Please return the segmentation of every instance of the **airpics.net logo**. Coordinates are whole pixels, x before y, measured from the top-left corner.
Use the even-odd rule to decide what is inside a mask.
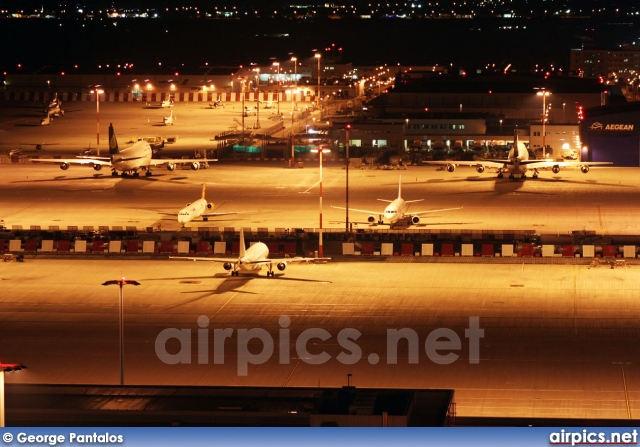
[[[280,316],[278,320],[277,340],[265,328],[211,328],[209,318],[202,314],[197,320],[198,328],[195,332],[187,328],[166,328],[157,335],[155,342],[155,353],[163,363],[171,365],[192,363],[193,356],[192,347],[196,347],[197,364],[209,364],[211,359],[215,365],[225,365],[225,348],[235,348],[238,376],[249,375],[249,366],[264,364],[276,356],[279,364],[290,364],[292,359],[292,345],[295,350],[295,360],[311,365],[322,365],[334,357],[319,347],[324,343],[338,346],[340,350],[335,359],[344,365],[352,365],[362,361],[364,354],[358,341],[363,334],[357,328],[344,328],[335,334],[321,328],[305,328],[294,338],[291,333],[292,322],[289,316]],[[417,364],[425,356],[432,364],[447,365],[456,362],[463,351],[463,342],[459,334],[450,328],[437,328],[425,335],[422,343],[420,333],[412,329],[406,328],[387,328],[386,333],[386,364],[393,365],[398,364],[400,354],[408,364]],[[470,317],[468,326],[464,331],[464,338],[468,340],[468,363],[477,365],[480,360],[479,347],[480,339],[484,337],[484,330],[480,326],[480,317]],[[380,364],[381,359],[379,353],[369,353],[365,360],[372,365]]]

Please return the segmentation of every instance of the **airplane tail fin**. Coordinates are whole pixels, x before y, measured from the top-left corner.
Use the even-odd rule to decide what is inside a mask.
[[[241,227],[240,229],[240,233],[239,252],[239,257],[244,257],[245,255],[245,245],[243,229]]]
[[[119,149],[113,126],[111,123],[109,126],[109,153],[112,154],[117,154],[119,153]]]
[[[398,197],[400,200],[401,196],[401,177],[400,175],[399,182]]]
[[[207,184],[203,183],[202,188],[202,194],[201,198],[204,199],[205,199],[205,193],[206,185]]]
[[[527,149],[523,142],[519,141],[518,138],[518,129],[515,129],[514,134],[514,156],[521,160],[528,160],[529,158],[529,154]]]

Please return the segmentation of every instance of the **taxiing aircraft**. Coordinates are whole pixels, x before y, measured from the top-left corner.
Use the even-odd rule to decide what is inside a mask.
[[[398,193],[398,197],[393,200],[377,199],[389,203],[382,212],[350,208],[348,210],[370,214],[367,220],[369,224],[377,224],[381,225],[386,223],[392,226],[401,223],[405,223],[408,225],[420,223],[420,215],[430,213],[443,211],[456,210],[462,207],[455,208],[439,209],[414,212],[408,212],[408,204],[415,202],[423,201],[424,199],[413,200],[409,201],[404,200],[401,196],[401,177],[400,177]],[[342,207],[332,206],[334,208],[346,210]]]
[[[203,221],[207,221],[209,217],[234,214],[238,212],[204,212],[208,209],[211,210],[214,208],[214,204],[206,200],[205,195],[206,184],[202,184],[202,194],[200,199],[186,205],[177,215],[178,222],[183,226],[187,223],[197,218],[202,217]]]
[[[165,165],[169,171],[173,171],[177,164],[189,162],[193,171],[199,169],[202,164],[218,160],[214,159],[199,159],[195,160],[175,159],[152,159],[152,150],[148,142],[144,140],[140,140],[126,148],[120,149],[118,145],[114,129],[112,124],[109,125],[109,147],[110,157],[79,156],[75,158],[67,159],[31,159],[32,162],[57,163],[62,170],[67,170],[71,164],[91,165],[97,172],[106,166],[112,169],[112,176],[118,176],[119,171],[124,176],[131,175],[135,177],[139,177],[139,171],[145,171],[146,176],[152,175],[151,168],[156,166]]]
[[[513,148],[509,152],[507,159],[481,159],[473,161],[424,161],[423,164],[436,165],[445,165],[448,172],[453,172],[457,166],[470,166],[474,167],[478,173],[483,173],[485,169],[497,169],[497,178],[503,178],[504,174],[508,173],[510,179],[514,179],[518,176],[523,179],[527,178],[526,174],[529,170],[533,172],[532,176],[534,179],[538,177],[540,169],[550,169],[554,174],[558,174],[562,168],[572,168],[579,167],[581,171],[585,174],[589,172],[591,166],[604,165],[610,165],[614,163],[610,162],[592,162],[570,161],[555,161],[551,159],[545,159],[539,160],[533,159],[529,160],[529,153],[524,144],[518,140],[518,136],[516,131],[514,138]]]
[[[274,259],[269,259],[269,250],[266,244],[259,242],[252,244],[249,248],[245,248],[244,234],[241,227],[240,232],[239,256],[237,259],[227,258],[191,257],[176,257],[170,256],[170,259],[201,261],[205,261],[222,263],[225,270],[231,271],[231,276],[238,276],[240,271],[247,272],[259,272],[263,267],[267,267],[267,276],[275,277],[275,273],[273,269],[274,264],[279,271],[284,271],[288,264],[297,263],[312,263],[318,261],[327,261],[331,258],[311,258],[301,257]]]
[[[163,123],[165,126],[170,124],[173,125],[174,118],[173,114],[173,110],[172,109],[169,116],[167,116],[163,117]]]

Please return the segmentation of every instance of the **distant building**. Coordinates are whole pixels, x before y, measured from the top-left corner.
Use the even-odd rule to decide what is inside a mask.
[[[599,77],[608,78],[610,74],[615,74],[619,76],[627,76],[631,74],[640,72],[640,46],[627,45],[615,50],[590,48],[574,49],[570,50],[570,71],[581,76],[589,78],[595,78]]]

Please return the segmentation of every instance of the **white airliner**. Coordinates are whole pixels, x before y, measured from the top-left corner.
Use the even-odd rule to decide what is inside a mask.
[[[170,124],[173,125],[174,118],[173,115],[173,109],[172,111],[171,109],[170,114],[171,115],[163,117],[163,123],[165,126]]]
[[[202,217],[203,221],[207,221],[209,217],[234,214],[238,212],[205,212],[207,209],[211,210],[214,208],[214,204],[206,200],[205,195],[206,184],[202,184],[202,195],[200,199],[186,205],[177,215],[178,222],[183,226],[187,223],[197,218]]]
[[[57,163],[62,170],[67,170],[71,164],[76,164],[92,166],[97,171],[101,170],[104,166],[111,168],[112,172],[112,176],[117,176],[119,171],[124,176],[132,175],[135,177],[139,177],[139,171],[145,171],[146,176],[152,175],[151,167],[165,165],[169,171],[173,171],[177,164],[189,162],[192,170],[198,170],[202,164],[218,160],[214,159],[200,159],[187,161],[184,159],[152,159],[152,150],[148,142],[144,140],[139,141],[126,148],[120,149],[118,145],[113,126],[111,123],[109,129],[109,147],[110,157],[79,156],[75,158],[67,159],[31,159],[32,162]]]
[[[161,102],[161,106],[162,108],[173,107],[173,100],[164,100]]]
[[[561,168],[572,168],[579,167],[581,171],[586,174],[590,171],[590,166],[603,165],[610,165],[614,163],[610,162],[591,162],[569,161],[555,161],[551,159],[535,160],[530,160],[528,151],[524,144],[518,140],[518,136],[516,131],[514,138],[514,144],[508,155],[508,159],[482,159],[474,161],[424,161],[423,164],[436,165],[445,165],[448,172],[454,172],[456,166],[470,166],[474,167],[478,173],[483,173],[486,168],[491,169],[497,169],[497,178],[503,178],[504,174],[508,172],[510,180],[518,176],[525,180],[527,171],[533,171],[532,178],[537,178],[539,174],[539,169],[550,169],[554,174],[558,174]]]
[[[230,270],[232,276],[238,276],[240,271],[247,272],[259,272],[263,266],[267,268],[267,276],[275,277],[275,273],[273,269],[274,263],[278,270],[284,271],[289,263],[312,263],[316,261],[327,261],[331,258],[311,258],[301,257],[274,259],[269,259],[269,250],[266,244],[259,242],[252,244],[249,248],[245,248],[244,234],[242,228],[240,230],[239,257],[237,259],[227,258],[193,257],[176,257],[170,256],[170,259],[204,261],[222,263],[225,270]]]
[[[377,199],[389,203],[382,212],[350,208],[348,209],[351,211],[361,212],[370,214],[367,220],[369,224],[377,224],[381,225],[386,223],[392,226],[399,223],[405,223],[408,225],[420,223],[420,215],[435,212],[454,210],[460,209],[462,207],[454,208],[441,209],[413,212],[409,213],[407,210],[410,203],[422,201],[425,199],[406,201],[401,197],[401,177],[400,177],[398,193],[398,197],[393,200]],[[334,208],[346,210],[342,207],[332,206]]]

